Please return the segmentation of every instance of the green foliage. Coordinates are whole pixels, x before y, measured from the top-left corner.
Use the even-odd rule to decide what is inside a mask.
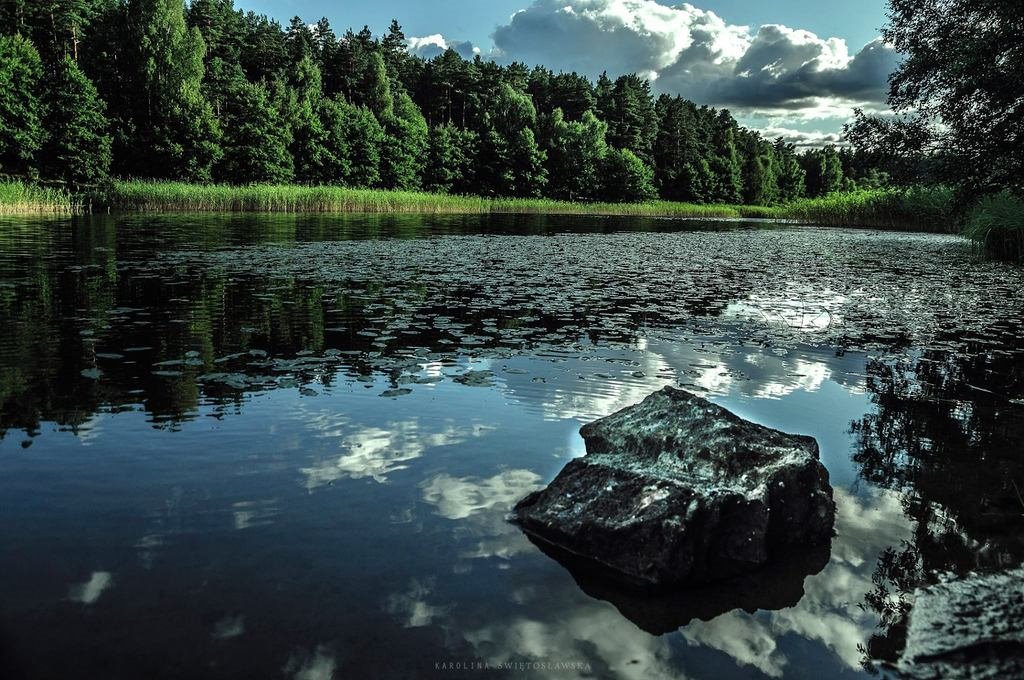
[[[711,169],[715,176],[715,182],[710,192],[708,199],[714,202],[731,203],[738,203],[742,201],[743,187],[742,167],[740,157],[735,140],[735,127],[731,118],[726,112],[722,112],[716,122],[717,128],[713,140],[714,152],[709,162]]]
[[[547,148],[549,186],[547,194],[557,199],[572,200],[597,200],[602,194],[602,164],[608,149],[606,141],[607,125],[599,120],[590,110],[585,111],[580,121],[566,121],[560,108],[555,108],[550,125],[551,133]]]
[[[448,123],[431,128],[429,137],[425,188],[429,191],[441,193],[469,193],[474,182],[476,154],[479,141],[475,133],[469,130],[465,130]]]
[[[226,99],[225,118],[224,156],[218,168],[218,177],[237,183],[278,182],[290,182],[294,175],[292,158],[287,149],[291,141],[290,130],[271,100],[270,94],[262,84],[251,84],[242,77],[234,81]]]
[[[1024,91],[1024,18],[1021,0],[890,0],[889,25],[883,29],[883,37],[903,58],[890,80],[889,104],[897,116],[885,119],[858,114],[856,122],[845,131],[859,149],[889,163],[891,171],[918,180],[930,176],[959,188],[962,197],[1008,190],[1024,196]]]
[[[222,153],[219,145],[221,130],[212,108],[203,93],[205,46],[201,33],[197,28],[188,28],[185,22],[184,5],[178,0],[139,0],[132,6],[135,11],[135,38],[139,53],[139,62],[145,103],[137,113],[136,125],[139,154],[133,165],[140,173],[152,174],[153,169],[161,176],[206,181],[211,178],[211,169]]]
[[[428,127],[425,119],[410,97],[402,91],[395,99],[392,116],[384,118],[385,138],[381,155],[381,174],[383,187],[402,190],[415,190],[421,187],[422,174],[426,165],[428,142]]]
[[[375,51],[370,57],[362,83],[362,92],[367,106],[380,121],[394,116],[394,99],[392,95],[390,80],[383,57]]]
[[[950,233],[956,232],[960,226],[951,217],[953,210],[953,193],[947,188],[928,186],[902,189],[870,190],[860,190],[847,193],[834,193],[824,197],[802,199],[782,206],[778,209],[781,216],[828,226],[854,226]]]
[[[1024,201],[1007,190],[997,194],[983,197],[968,215],[965,234],[979,243],[988,254],[1003,259],[1024,260]]]
[[[30,173],[35,171],[38,153],[45,139],[43,120],[45,110],[44,103],[39,95],[42,76],[42,65],[38,52],[29,40],[17,35],[13,37],[0,36],[0,169],[6,172]]]
[[[67,55],[78,60],[79,48],[86,29],[103,0],[5,0],[0,6],[0,32],[24,36],[34,43],[43,57],[44,62],[57,63]]]
[[[785,143],[784,139],[778,138],[774,145],[776,184],[778,192],[778,199],[783,202],[793,201],[803,196],[805,192],[806,175],[795,153],[793,145]]]
[[[99,97],[95,87],[70,56],[65,56],[57,66],[47,88],[47,117],[45,122],[49,135],[45,148],[43,170],[46,176],[77,184],[94,184],[107,179],[112,159],[112,139],[108,131],[108,122],[105,115],[105,105]]]
[[[324,123],[325,103],[320,70],[310,55],[306,53],[295,66],[291,76],[292,88],[287,99],[286,118],[291,129],[292,139],[289,149],[294,160],[296,180],[305,183],[327,183],[340,181],[342,175],[339,170],[345,163],[339,159],[339,154],[344,153],[344,149],[331,146],[330,133]]]
[[[512,134],[507,140],[507,172],[508,182],[506,195],[522,197],[540,197],[548,181],[545,167],[546,155],[537,143],[533,131],[525,126]]]
[[[620,76],[607,94],[602,112],[609,127],[608,142],[617,148],[630,150],[647,164],[653,165],[653,148],[657,133],[657,120],[649,83],[635,74]]]
[[[337,34],[325,18],[313,25],[297,16],[287,25],[236,7],[233,0],[11,0],[0,5],[0,29],[28,36],[41,50],[37,55],[23,38],[4,38],[0,75],[0,161],[7,172],[32,173],[39,158],[47,158],[45,176],[88,184],[103,177],[112,154],[111,174],[241,184],[292,181],[310,185],[337,185],[528,198],[550,196],[575,202],[644,201],[657,197],[671,201],[772,206],[838,190],[887,186],[887,177],[863,154],[822,150],[797,155],[791,144],[769,143],[724,112],[664,94],[655,101],[648,82],[634,74],[592,81],[583,75],[464,57],[450,49],[427,61],[409,54],[401,25],[395,20],[378,40],[368,28]],[[48,117],[38,95],[42,89],[53,109]],[[45,154],[40,153],[48,131],[51,138]]]
[[[843,186],[843,177],[842,165],[835,147],[831,146],[822,149],[809,152],[800,159],[805,172],[807,195],[811,197],[822,197],[841,190]]]
[[[197,28],[202,35],[206,47],[208,63],[216,58],[229,65],[239,65],[245,48],[247,27],[244,13],[234,8],[232,0],[192,0],[187,9],[187,22],[189,26]]]
[[[643,202],[654,198],[657,194],[654,184],[654,174],[652,169],[630,150],[609,148],[603,161],[604,197],[608,200],[626,202]]]
[[[546,154],[538,144],[532,128],[536,123],[536,111],[529,96],[507,83],[502,83],[497,89],[493,116],[489,116],[489,123],[482,137],[479,169],[481,183],[478,189],[481,193],[502,196],[535,197],[540,195],[547,182],[547,172],[545,168]]]
[[[384,130],[370,111],[364,107],[355,107],[345,103],[339,102],[345,126],[343,137],[346,140],[349,152],[349,169],[344,181],[346,185],[354,187],[371,187],[380,185],[381,150],[385,140]]]

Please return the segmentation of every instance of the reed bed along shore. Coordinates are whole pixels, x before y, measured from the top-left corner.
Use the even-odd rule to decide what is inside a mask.
[[[836,226],[857,226],[949,232],[953,229],[949,217],[950,193],[942,189],[882,190],[850,192],[817,199],[804,199],[780,206],[760,206],[684,203],[664,201],[637,203],[583,203],[542,199],[494,198],[324,186],[264,185],[247,186],[199,185],[172,182],[119,181],[93,198],[95,204],[116,211],[168,212],[189,211],[220,212],[317,212],[321,213],[374,212],[436,214],[547,214],[706,218],[750,218],[796,220]]]
[[[958,233],[962,226],[954,217],[952,190],[939,187],[915,187],[906,189],[863,190],[832,194],[826,197],[800,200],[774,208],[785,218],[828,226],[864,227],[891,230],[920,231],[938,233]]]
[[[731,218],[738,217],[771,217],[768,210],[754,206],[701,205],[658,201],[632,204],[566,202],[546,199],[495,198],[325,186],[263,185],[246,186],[198,185],[170,182],[120,181],[95,197],[95,203],[115,211],[172,212],[190,212],[379,213],[445,214],[547,214]]]
[[[81,211],[81,206],[77,205],[69,192],[65,190],[43,187],[16,181],[0,181],[0,215],[12,216],[23,215],[71,215]]]
[[[979,243],[985,252],[991,256],[1002,259],[1024,261],[1024,201],[1011,195],[1007,191],[996,195],[983,198],[967,217],[964,234]]]
[[[16,181],[0,181],[0,215],[69,215],[88,211],[119,212],[211,212],[471,214],[522,214],[624,216],[679,218],[788,220],[838,227],[855,227],[965,234],[979,243],[988,254],[1009,259],[1024,259],[1024,202],[1006,193],[982,199],[964,219],[955,219],[953,192],[941,187],[867,190],[839,193],[822,198],[804,199],[776,206],[750,206],[653,201],[641,203],[584,203],[537,199],[494,198],[324,186],[268,185],[234,186],[134,180],[113,182],[105,187],[74,195],[65,190],[42,187]]]

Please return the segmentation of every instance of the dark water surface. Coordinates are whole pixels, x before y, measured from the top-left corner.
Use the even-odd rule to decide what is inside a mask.
[[[1016,564],[1024,557],[1023,269],[977,261],[964,241],[946,236],[652,220],[230,216],[226,217],[119,217],[70,222],[1,221],[0,239],[0,678],[131,678],[694,677],[856,677],[870,660],[893,657],[913,587],[942,575]],[[683,385],[761,424],[818,437],[838,502],[837,534],[829,552],[798,556],[745,582],[656,597],[625,593],[543,553],[504,519],[512,504],[582,452],[579,425],[634,403],[665,384]]]

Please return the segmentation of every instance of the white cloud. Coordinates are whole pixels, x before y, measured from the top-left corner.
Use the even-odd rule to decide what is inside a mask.
[[[332,680],[335,676],[337,662],[334,655],[326,648],[321,646],[312,653],[294,654],[283,670],[295,680]]]
[[[408,38],[408,51],[417,56],[427,59],[434,58],[449,49],[453,49],[464,58],[471,59],[482,51],[469,41],[455,41],[447,39],[441,34],[433,34],[426,36]]]
[[[651,0],[536,0],[494,32],[496,58],[541,63],[555,69],[575,70],[593,77],[606,70],[612,75],[633,72],[652,78],[658,91],[682,95],[700,103],[731,107],[741,115],[785,114],[802,118],[846,117],[854,105],[881,107],[887,88],[887,77],[897,63],[896,53],[878,38],[853,55],[843,38],[822,38],[808,31],[775,24],[764,25],[754,31],[748,26],[730,25],[714,13],[685,3],[671,8]]]
[[[780,125],[770,125],[757,129],[765,139],[772,140],[781,137],[787,143],[793,144],[798,148],[818,148],[828,145],[837,145],[842,143],[842,135],[837,132],[826,132],[815,130],[800,130]]]
[[[212,636],[214,640],[225,640],[235,638],[244,634],[245,630],[244,617],[240,615],[228,615],[220,620],[215,624]]]
[[[504,471],[488,479],[458,478],[445,474],[436,475],[421,485],[424,500],[436,506],[438,515],[455,520],[464,519],[478,513],[493,509],[510,509],[513,504],[530,492],[540,487],[540,476],[529,470],[517,469]]]
[[[446,606],[431,605],[426,600],[432,593],[436,584],[436,578],[428,578],[422,581],[413,579],[410,583],[407,591],[390,595],[384,607],[388,613],[397,617],[405,628],[419,628],[429,626],[433,622],[447,614],[450,608]]]
[[[113,581],[111,572],[100,571],[92,573],[90,579],[84,583],[73,585],[69,590],[69,598],[73,601],[88,605],[95,603],[99,598],[112,584]]]
[[[322,437],[340,439],[341,454],[318,460],[311,466],[299,469],[305,477],[305,487],[311,491],[345,478],[354,479],[370,478],[379,483],[385,483],[389,475],[407,468],[410,462],[418,458],[431,449],[460,443],[490,432],[493,428],[478,425],[462,427],[447,422],[434,431],[417,420],[391,422],[383,427],[368,427],[360,428],[348,425],[343,418],[334,423],[328,415],[321,418],[312,417],[308,420],[312,427],[319,430]]]
[[[713,63],[733,62],[743,55],[750,43],[746,27],[728,25],[714,13],[685,4],[678,7],[667,7],[651,0],[536,0],[533,4],[515,14],[507,25],[499,27],[494,34],[497,57],[533,61],[557,68],[571,69],[594,76],[605,70],[613,74],[628,72],[660,72],[697,52],[702,53],[701,61]]]

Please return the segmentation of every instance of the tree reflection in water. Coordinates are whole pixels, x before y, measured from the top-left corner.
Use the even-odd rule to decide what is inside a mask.
[[[1017,354],[970,342],[967,352],[929,352],[897,359],[873,359],[869,362],[867,383],[876,409],[850,427],[855,441],[854,459],[864,480],[900,491],[906,513],[917,525],[912,539],[881,552],[873,577],[874,588],[861,605],[879,615],[879,629],[863,649],[867,669],[873,660],[892,661],[901,653],[914,589],[936,581],[943,574],[963,575],[971,571],[1007,568],[1024,561],[1024,497],[1024,460],[1021,456],[1021,444],[1024,439],[1024,405],[1007,397],[1021,391],[1024,371]]]

